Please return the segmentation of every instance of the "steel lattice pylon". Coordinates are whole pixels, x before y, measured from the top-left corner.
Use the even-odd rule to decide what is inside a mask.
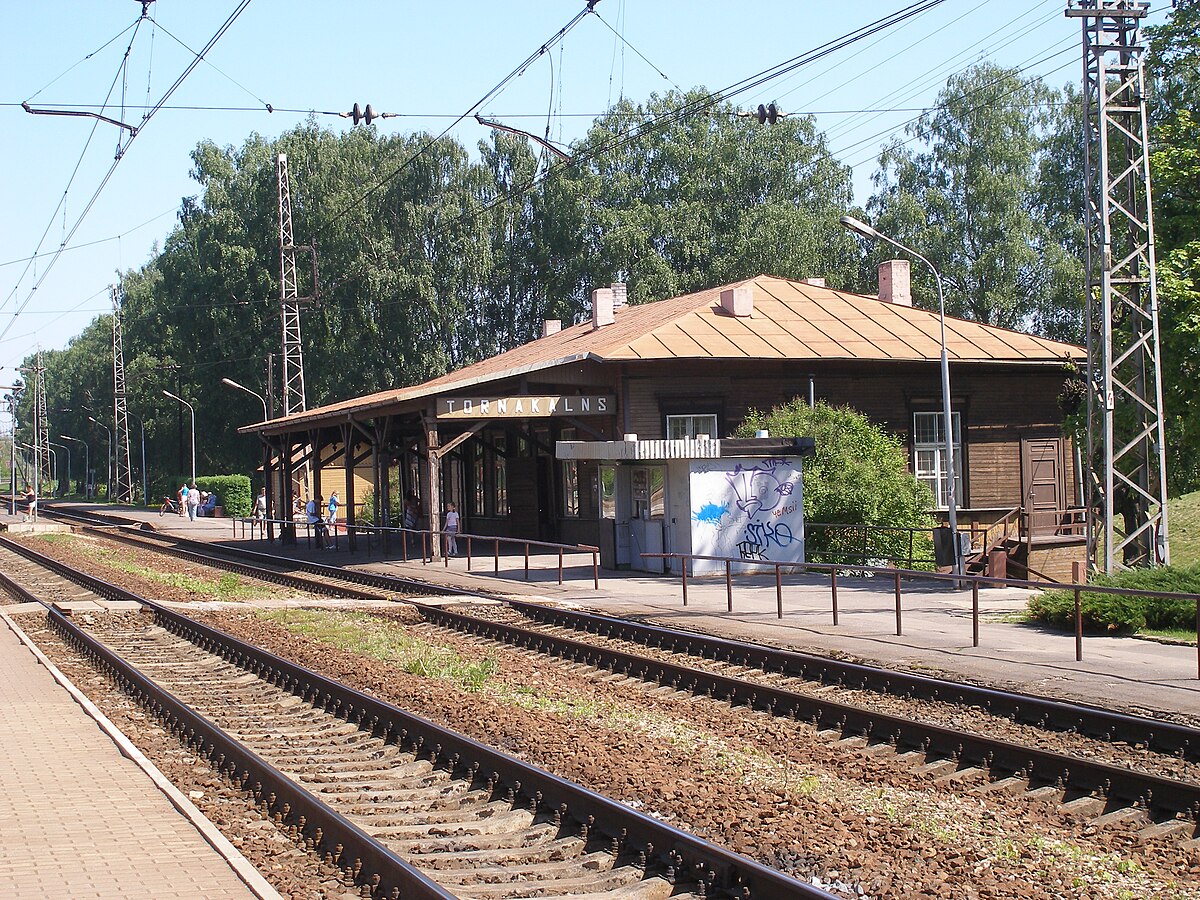
[[[1088,552],[1091,563],[1109,573],[1121,565],[1142,566],[1169,562],[1164,431],[1153,226],[1140,24],[1149,4],[1122,0],[1089,0],[1067,9],[1067,16],[1082,19],[1084,72],[1084,129],[1087,249],[1085,261],[1088,346],[1088,471],[1093,494],[1089,503]]]
[[[49,429],[45,381],[45,369],[43,363],[41,349],[37,351],[34,372],[34,389],[33,398],[34,402],[33,419],[34,436],[33,445],[34,449],[35,491],[37,497],[42,496],[42,485],[51,481],[53,477],[49,441]]]
[[[300,297],[297,274],[296,255],[297,248],[294,242],[293,231],[290,186],[286,154],[280,153],[278,157],[278,182],[280,241],[280,293],[282,313],[282,338],[283,406],[285,415],[306,410],[303,358],[301,335],[300,308],[302,303],[316,297]],[[315,278],[313,288],[315,296]]]
[[[114,412],[116,465],[114,495],[117,502],[133,502],[133,485],[127,407],[127,398],[124,368],[121,317],[121,289],[113,285],[112,292],[113,315],[112,320]]]

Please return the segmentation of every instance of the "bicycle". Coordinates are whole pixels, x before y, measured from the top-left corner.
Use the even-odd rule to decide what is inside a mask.
[[[165,497],[162,506],[160,507],[159,514],[162,517],[169,512],[178,515],[180,512],[180,505],[178,501],[170,497]]]

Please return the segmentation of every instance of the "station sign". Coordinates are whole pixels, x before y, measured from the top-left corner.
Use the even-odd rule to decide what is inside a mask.
[[[438,420],[457,419],[542,418],[565,416],[571,417],[611,414],[615,409],[615,397],[611,395],[518,395],[506,397],[461,397],[439,398],[437,402],[437,416]]]

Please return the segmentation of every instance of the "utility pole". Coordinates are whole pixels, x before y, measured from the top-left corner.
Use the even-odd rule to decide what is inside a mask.
[[[297,247],[294,241],[289,173],[286,154],[280,153],[278,157],[278,189],[280,236],[280,289],[282,328],[282,386],[284,416],[303,411],[306,407],[300,312],[301,306],[316,303],[318,295],[317,266],[315,245]],[[297,249],[310,252],[311,264],[312,294],[301,297],[299,290],[296,257]],[[283,489],[280,494],[280,502],[287,506],[286,512],[290,517],[291,486],[290,482],[291,462],[290,444],[285,450],[280,462]],[[308,462],[309,454],[304,452],[304,480],[311,494],[311,479]],[[295,539],[289,534],[287,540]]]
[[[1149,159],[1140,22],[1148,13],[1148,4],[1131,0],[1069,0],[1066,16],[1081,19],[1083,41],[1084,163],[1087,243],[1085,259],[1088,366],[1088,483],[1093,494],[1087,498],[1089,563],[1110,573],[1122,566],[1151,566],[1169,563],[1164,418]]]
[[[41,484],[48,481],[53,477],[50,473],[49,431],[44,368],[41,350],[39,349],[36,356],[34,394],[34,436],[35,458],[34,462],[36,483],[34,487],[37,496],[41,497]]]
[[[118,503],[124,502],[131,503],[133,499],[133,484],[129,440],[127,398],[124,367],[121,316],[121,289],[114,284],[111,292],[113,309],[112,322],[114,412],[116,464],[115,499]]]

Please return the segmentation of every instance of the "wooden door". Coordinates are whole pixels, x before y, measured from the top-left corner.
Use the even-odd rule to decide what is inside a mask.
[[[1056,534],[1065,500],[1065,487],[1062,460],[1062,438],[1043,438],[1038,439],[1023,439],[1021,443],[1022,453],[1021,475],[1022,479],[1022,503],[1029,518],[1030,535],[1035,536]]]

